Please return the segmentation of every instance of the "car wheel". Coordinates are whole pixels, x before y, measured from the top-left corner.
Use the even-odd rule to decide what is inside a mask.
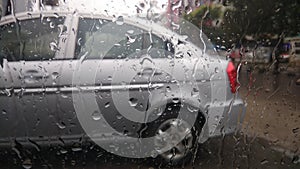
[[[168,119],[160,125],[157,129],[156,134],[154,137],[154,143],[155,147],[159,147],[159,149],[157,150],[160,155],[159,156],[162,160],[164,162],[167,164],[174,165],[180,165],[184,163],[188,163],[190,160],[195,150],[196,145],[197,141],[196,127],[191,128],[191,126],[186,122],[182,120],[178,119]],[[181,141],[180,138],[184,138]]]

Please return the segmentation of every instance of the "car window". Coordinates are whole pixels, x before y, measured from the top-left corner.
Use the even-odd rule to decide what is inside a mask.
[[[23,60],[27,61],[44,60],[54,59],[56,50],[59,50],[58,45],[60,31],[60,27],[64,24],[64,17],[54,18],[49,18],[48,17],[41,19],[35,19],[23,20],[7,24],[0,27],[0,52],[1,50],[0,58],[7,58],[8,61],[18,61]]]
[[[134,26],[125,23],[121,25],[117,23],[106,20],[98,19],[86,19],[82,18],[79,22],[78,33],[76,42],[75,58],[79,58],[85,54],[87,59],[114,59],[135,58],[140,56],[146,52],[153,58],[161,58],[166,57],[166,51],[175,52],[172,46],[170,50],[170,42],[159,37],[153,34]]]

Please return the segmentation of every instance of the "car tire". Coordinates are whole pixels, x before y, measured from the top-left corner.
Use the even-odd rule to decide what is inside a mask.
[[[203,126],[205,122],[205,119],[202,113],[199,111],[197,114],[196,121],[192,127],[188,123],[181,119],[179,119],[173,115],[168,117],[163,121],[154,127],[155,129],[155,133],[153,137],[154,147],[165,147],[161,150],[157,150],[159,156],[155,159],[160,162],[160,164],[171,166],[181,166],[189,163],[196,152],[198,147],[198,141]],[[185,138],[178,141],[179,140],[175,138]],[[189,106],[182,106],[182,108],[186,108]],[[179,105],[175,105],[175,109]],[[169,112],[165,112],[166,114]]]
[[[160,125],[157,130],[157,133],[154,138],[154,145],[157,146],[161,146],[157,144],[164,144],[164,143],[168,144],[168,139],[165,139],[165,131],[169,129],[170,129],[176,132],[171,132],[176,138],[176,134],[181,135],[181,134],[185,134],[184,139],[182,140],[169,150],[166,151],[159,154],[159,160],[165,165],[175,166],[188,164],[191,160],[193,156],[196,151],[198,142],[197,142],[199,134],[199,129],[196,129],[196,127],[193,127],[189,130],[184,130],[186,123],[185,125],[186,122],[181,120],[175,119],[169,119]],[[181,131],[186,133],[180,133],[177,131]],[[166,147],[170,146],[171,145],[166,145]]]

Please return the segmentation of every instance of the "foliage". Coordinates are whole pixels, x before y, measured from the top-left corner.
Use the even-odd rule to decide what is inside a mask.
[[[213,20],[215,20],[221,18],[222,16],[221,6],[219,5],[203,5],[201,6],[192,12],[188,15],[186,15],[186,19],[190,20],[192,23],[198,26],[201,26],[201,20],[198,20],[203,18],[203,21],[207,23]]]
[[[212,41],[220,45],[229,46],[233,43],[241,43],[247,35],[257,41],[267,39],[278,38],[282,33],[285,36],[293,36],[300,35],[300,0],[230,0],[226,0],[223,4],[226,10],[223,12],[221,8],[210,6],[202,6],[185,17],[187,19],[196,25],[200,27],[199,23],[206,23],[206,21],[211,19],[220,18],[222,21],[221,25],[217,27],[212,27],[211,25],[203,24],[202,25],[203,30]],[[206,19],[202,19],[207,8],[209,12]]]

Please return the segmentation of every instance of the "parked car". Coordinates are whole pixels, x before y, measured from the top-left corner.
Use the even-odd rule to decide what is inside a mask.
[[[296,63],[299,62],[300,58],[300,37],[296,37],[298,36],[294,37],[288,37],[284,38],[283,42],[279,47],[279,51],[278,49],[277,54],[279,62],[289,62],[290,65],[300,65]]]
[[[290,57],[290,50],[291,46],[290,43],[283,43],[283,44],[279,46],[277,51],[276,52],[276,56],[279,62],[284,63],[288,62]]]
[[[167,161],[178,162],[190,157],[196,143],[203,143],[209,138],[224,134],[232,133],[240,128],[245,114],[245,105],[236,93],[237,89],[236,71],[232,62],[213,54],[207,55],[203,46],[191,42],[191,37],[186,37],[167,28],[164,23],[150,21],[144,18],[123,16],[117,17],[99,13],[72,12],[46,11],[22,12],[12,15],[2,16],[0,23],[0,108],[2,112],[0,120],[0,146],[13,146],[17,143],[23,145],[55,146],[64,147],[83,144],[87,140],[104,146],[106,150],[119,155],[123,153],[128,157],[133,157],[143,150],[130,149],[131,154],[125,153],[131,145],[139,144],[140,138],[148,138],[152,140],[149,144],[156,147],[153,157],[160,157]],[[172,141],[181,138],[175,145]],[[166,134],[170,129],[172,134]]]
[[[261,46],[257,46],[259,47],[253,48],[246,47],[244,51],[244,56],[243,60],[244,62],[257,63],[270,63],[272,60],[272,52],[273,48],[271,47]]]

